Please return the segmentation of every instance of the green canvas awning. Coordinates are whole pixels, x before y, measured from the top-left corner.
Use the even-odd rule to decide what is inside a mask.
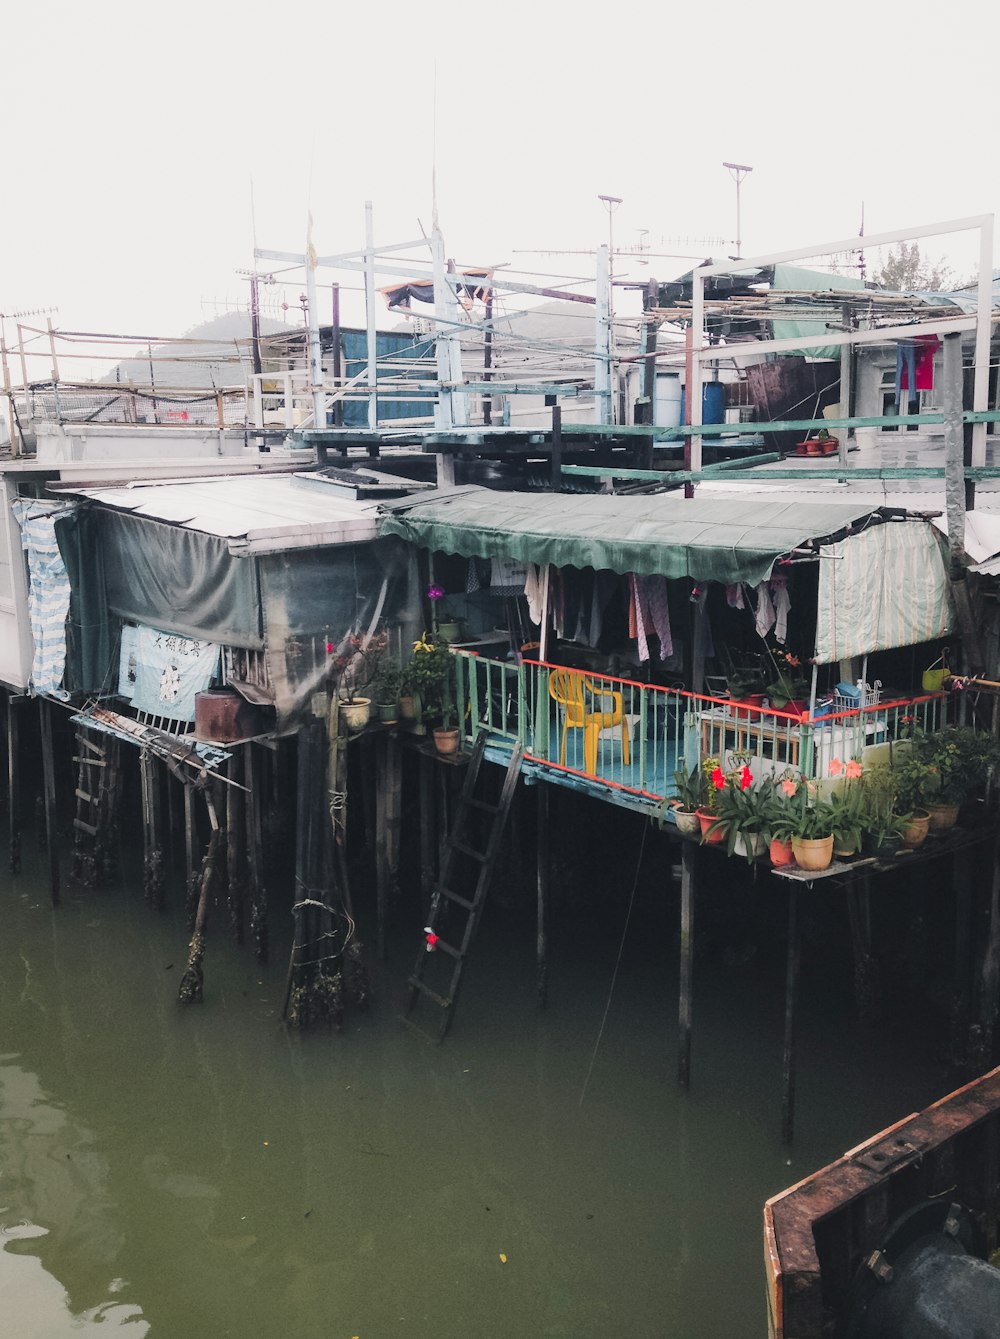
[[[759,496],[684,498],[678,493],[643,496],[595,494],[512,493],[467,485],[385,503],[379,525],[379,534],[400,536],[416,545],[451,554],[482,557],[508,557],[527,562],[637,574],[754,585],[768,577],[776,560],[809,540],[830,537],[872,512],[871,506],[846,501],[815,502]]]

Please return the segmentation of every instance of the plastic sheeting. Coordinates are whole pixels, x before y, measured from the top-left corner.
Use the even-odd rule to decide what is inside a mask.
[[[332,662],[344,639],[353,634],[365,635],[382,625],[390,630],[390,650],[407,660],[412,643],[419,634],[420,607],[415,554],[396,540],[384,540],[362,545],[348,545],[312,550],[295,550],[259,558],[266,634],[267,662],[280,728],[288,728],[309,706],[312,695],[329,688]]]
[[[29,574],[28,611],[34,646],[29,686],[34,693],[67,697],[63,684],[66,655],[66,621],[70,603],[70,582],[55,534],[55,522],[58,508],[29,499],[16,499],[12,505],[12,512],[20,527],[22,546],[27,554]]]
[[[231,556],[227,539],[122,513],[106,511],[100,516],[108,607],[121,618],[197,639],[208,638],[215,642],[250,650],[263,647],[260,595],[256,560]]]
[[[834,273],[823,273],[787,264],[775,264],[771,288],[776,292],[792,290],[812,291],[847,290],[857,291],[865,286],[859,277]],[[814,320],[777,320],[773,321],[773,338],[778,339],[801,337],[812,337],[825,332],[826,322]],[[809,358],[838,359],[840,355],[839,345],[805,347],[800,352]]]
[[[894,647],[917,644],[947,635],[953,629],[953,615],[944,542],[930,522],[910,521],[876,525],[853,537],[821,548],[817,620],[816,660],[827,663]]]

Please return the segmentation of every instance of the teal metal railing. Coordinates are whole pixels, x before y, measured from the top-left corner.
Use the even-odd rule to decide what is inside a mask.
[[[809,719],[807,714],[778,710],[533,660],[498,661],[455,650],[456,697],[463,733],[470,743],[483,728],[501,745],[521,745],[528,760],[651,799],[664,800],[674,793],[674,771],[690,771],[708,757],[718,757],[723,764],[735,753],[759,759],[761,771],[794,768],[812,779],[828,776],[833,759],[864,758],[864,749],[902,739],[914,728],[933,733],[948,723],[948,695],[922,694]]]

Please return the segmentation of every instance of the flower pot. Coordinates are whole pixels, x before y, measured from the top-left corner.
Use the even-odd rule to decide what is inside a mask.
[[[762,833],[741,833],[737,834],[734,843],[734,855],[742,856],[749,859],[754,859],[763,855],[767,849],[767,842]]]
[[[823,455],[831,455],[837,453],[839,444],[836,438],[832,437],[824,441],[818,441],[817,444],[819,448],[818,454]]]
[[[462,626],[458,621],[439,622],[437,629],[439,639],[449,643],[458,641],[461,636],[461,630]]]
[[[835,843],[832,855],[836,858],[848,859],[852,858],[858,854],[858,849],[856,845],[838,845]]]
[[[385,724],[395,724],[400,714],[397,702],[377,703],[377,714],[380,721]]]
[[[958,816],[960,806],[956,804],[927,805],[927,811],[929,815],[929,831],[937,833],[945,831],[955,826]]]
[[[362,732],[368,724],[370,718],[371,700],[363,697],[357,697],[352,701],[341,701],[339,708],[340,717],[349,733],[353,734]]]
[[[818,872],[826,870],[832,861],[833,849],[833,834],[826,837],[816,839],[792,838],[792,847],[795,860],[799,867],[807,871]]]
[[[807,439],[797,443],[796,446],[795,454],[799,456],[805,456],[809,454],[809,440]]]
[[[715,814],[700,809],[696,811],[701,829],[702,839],[705,844],[721,844],[725,839],[725,830],[718,822]]]
[[[866,835],[863,845],[864,854],[880,859],[894,859],[903,845],[903,838],[898,834],[889,834],[881,838]]]
[[[405,720],[414,720],[417,716],[417,699],[415,695],[411,694],[405,694],[400,696],[398,703],[399,717]]]
[[[774,837],[769,844],[769,855],[771,863],[774,867],[781,867],[793,863],[792,841],[783,842]]]
[[[930,821],[930,814],[925,810],[916,810],[911,816],[910,820],[903,832],[903,841],[906,846],[913,848],[922,844],[928,833]]]
[[[698,834],[701,830],[699,818],[696,811],[690,811],[674,808],[673,814],[676,827],[681,834],[690,836]]]
[[[432,733],[435,747],[438,753],[445,755],[455,754],[459,750],[460,738],[460,733],[458,729],[449,729],[442,727],[434,728]]]

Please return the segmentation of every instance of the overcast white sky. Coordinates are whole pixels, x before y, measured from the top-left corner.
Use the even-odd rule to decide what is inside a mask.
[[[430,227],[435,138],[438,208],[448,253],[460,260],[569,274],[593,274],[592,257],[523,254],[524,250],[588,249],[608,238],[608,219],[599,192],[624,197],[614,219],[615,246],[630,246],[648,228],[653,249],[722,253],[718,244],[676,245],[676,239],[735,237],[735,189],[723,159],[754,166],[742,189],[744,256],[855,234],[863,200],[868,233],[994,211],[997,202],[995,73],[1000,16],[989,4],[878,3],[812,6],[780,0],[677,6],[668,0],[617,5],[521,0],[485,5],[455,0],[257,4],[38,1],[5,8],[2,23],[5,168],[0,230],[0,313],[52,305],[59,328],[175,334],[246,299],[235,269],[251,264],[251,180],[260,246],[301,250],[310,207],[320,254],[362,245],[365,199],[374,202],[376,242],[403,241]],[[972,242],[926,243],[966,275],[976,264]],[[615,273],[666,278],[688,267],[686,261],[653,260],[645,270],[618,259]]]

